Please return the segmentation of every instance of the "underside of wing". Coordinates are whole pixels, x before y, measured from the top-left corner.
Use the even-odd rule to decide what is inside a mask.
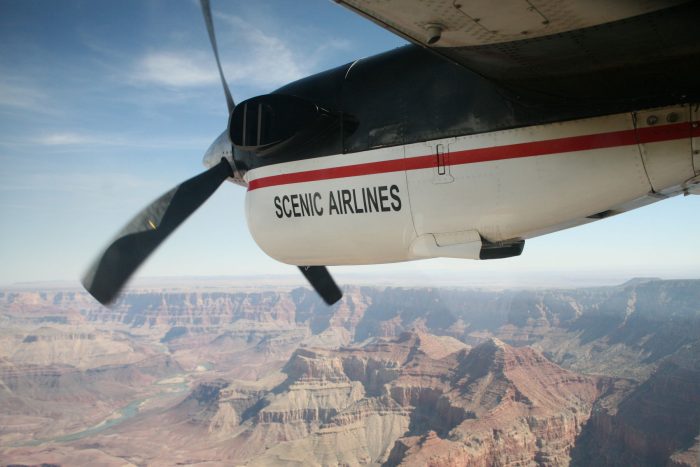
[[[697,32],[697,22],[700,17],[700,3],[674,0],[619,0],[505,0],[497,2],[482,0],[335,0],[345,6],[404,38],[502,85],[516,94],[533,97],[533,101],[576,97],[582,99],[629,99],[641,95],[647,96],[677,94],[679,98],[697,95],[697,77],[700,70],[700,36]]]
[[[369,18],[384,27],[416,43],[441,47],[467,47],[517,41],[573,31],[629,18],[661,10],[683,3],[683,0],[503,0],[496,1],[487,0],[335,0]],[[431,43],[433,27],[441,28],[441,37]]]

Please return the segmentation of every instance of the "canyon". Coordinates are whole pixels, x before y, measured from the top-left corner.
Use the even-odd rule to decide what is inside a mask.
[[[0,454],[3,464],[108,465],[372,465],[403,466],[580,465],[699,466],[700,449],[700,280],[636,279],[615,287],[506,290],[348,286],[340,303],[328,308],[309,288],[271,285],[257,287],[171,285],[130,289],[110,308],[102,307],[78,288],[9,288],[0,291]]]

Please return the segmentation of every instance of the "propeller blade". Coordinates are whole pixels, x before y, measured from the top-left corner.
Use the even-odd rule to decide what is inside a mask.
[[[299,268],[308,281],[315,290],[322,298],[326,304],[331,305],[335,303],[341,299],[343,294],[333,279],[328,270],[325,266],[300,266]]]
[[[221,81],[224,89],[229,115],[233,112],[235,105],[223,72],[218,52],[217,44],[209,0],[200,0],[200,3],[209,37],[210,41],[215,57]]]
[[[139,213],[120,231],[112,242],[92,265],[84,277],[82,282],[87,291],[101,303],[106,305],[112,302],[129,278],[150,254],[182,223],[210,197],[213,193],[232,173],[229,163],[222,159],[219,164],[173,188],[154,201]]]

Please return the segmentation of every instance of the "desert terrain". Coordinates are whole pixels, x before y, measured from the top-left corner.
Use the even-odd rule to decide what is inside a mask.
[[[104,308],[77,287],[7,288],[0,291],[0,462],[4,465],[54,465],[429,466],[546,466],[577,465],[698,466],[700,453],[700,280],[635,279],[619,286],[568,289],[489,290],[449,288],[346,287],[343,301],[329,308],[309,289],[271,284],[255,288],[231,286],[191,287],[184,283],[129,289],[112,308]]]

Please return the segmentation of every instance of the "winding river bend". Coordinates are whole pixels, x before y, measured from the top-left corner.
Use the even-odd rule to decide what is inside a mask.
[[[154,395],[148,397],[135,400],[131,402],[116,412],[117,416],[112,416],[93,426],[82,431],[54,437],[15,443],[14,446],[37,446],[48,442],[62,443],[76,441],[99,433],[122,423],[138,414],[142,405],[148,401],[152,401],[160,398],[177,396],[188,391],[189,387],[187,383],[187,374],[179,374],[160,381],[154,384],[163,387],[163,390]]]

